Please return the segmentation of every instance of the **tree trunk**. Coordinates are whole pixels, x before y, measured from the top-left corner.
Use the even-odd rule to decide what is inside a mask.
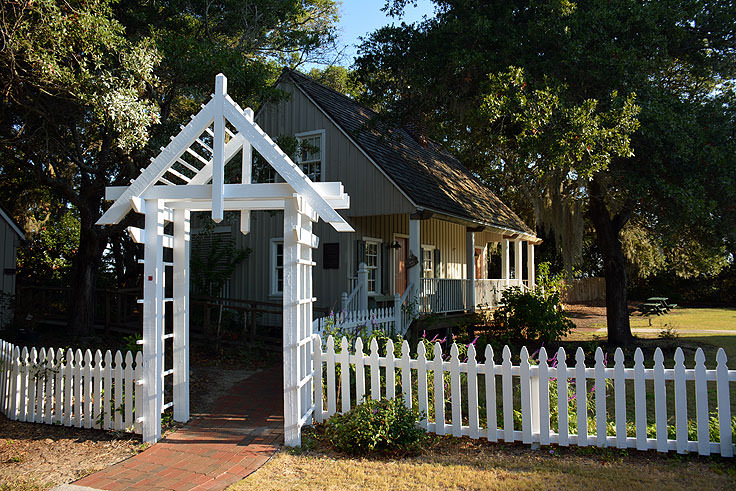
[[[627,219],[626,215],[622,213],[612,216],[607,207],[604,194],[598,182],[594,179],[590,185],[590,200],[589,215],[595,227],[597,240],[603,258],[606,286],[606,305],[608,344],[616,346],[625,346],[633,343],[629,317],[627,291],[626,263],[619,234]]]
[[[94,220],[82,213],[80,219],[80,235],[79,248],[73,260],[71,292],[69,302],[69,324],[72,336],[76,338],[80,336],[90,336],[94,334],[95,297],[96,282],[102,255],[104,251],[107,241],[102,238],[101,230],[95,229]]]

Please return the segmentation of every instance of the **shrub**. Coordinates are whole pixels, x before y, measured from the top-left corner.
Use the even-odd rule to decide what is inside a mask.
[[[424,430],[416,425],[421,416],[416,409],[407,408],[401,398],[391,399],[367,400],[343,414],[336,414],[327,421],[325,427],[325,438],[338,451],[354,455],[377,452],[395,454],[416,454],[421,450],[427,436]]]
[[[569,333],[574,326],[560,305],[559,292],[543,292],[540,288],[533,291],[523,292],[517,287],[504,290],[500,307],[495,311],[489,327],[493,337],[505,343],[517,341],[548,342],[558,341]]]

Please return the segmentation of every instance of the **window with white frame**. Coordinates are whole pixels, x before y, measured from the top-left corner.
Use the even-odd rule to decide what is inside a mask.
[[[302,133],[296,135],[297,140],[299,145],[298,150],[298,160],[303,172],[314,182],[324,181],[324,146],[325,134],[324,130],[319,130],[310,132]]]
[[[365,262],[368,272],[368,289],[369,293],[378,293],[380,286],[379,276],[380,266],[380,242],[374,241],[365,241]]]
[[[427,278],[434,278],[434,247],[425,245],[422,245],[422,277]]]
[[[271,242],[270,261],[271,268],[271,295],[281,295],[283,292],[283,251],[284,253],[283,244],[283,239],[272,239]]]

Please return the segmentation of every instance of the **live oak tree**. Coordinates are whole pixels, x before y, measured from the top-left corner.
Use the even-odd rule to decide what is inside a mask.
[[[72,261],[73,288],[70,300],[72,334],[86,333],[91,325],[94,288],[99,262],[108,240],[120,228],[100,229],[94,225],[100,214],[105,184],[124,184],[124,178],[131,175],[135,165],[131,157],[148,139],[150,127],[158,121],[158,108],[144,96],[146,87],[155,83],[152,67],[158,62],[158,53],[150,41],[131,42],[125,38],[122,26],[112,18],[110,4],[108,0],[58,2],[51,0],[9,0],[0,6],[2,16],[0,28],[3,44],[0,54],[0,83],[3,99],[3,109],[0,115],[0,164],[4,177],[13,176],[30,189],[45,189],[57,199],[77,209],[79,224],[79,245]],[[12,203],[12,196],[3,196]]]
[[[284,63],[293,66],[327,57],[334,42],[337,10],[334,0],[242,0],[215,2],[176,0],[157,2],[127,0],[10,0],[0,3],[0,86],[3,102],[0,118],[0,171],[4,204],[13,205],[12,189],[24,188],[53,193],[55,199],[75,208],[79,221],[79,246],[73,258],[70,307],[70,326],[74,335],[91,334],[94,311],[94,289],[104,251],[110,243],[115,257],[131,257],[121,251],[120,233],[128,223],[102,228],[94,225],[104,209],[104,186],[127,184],[188,117],[209,94],[216,72],[226,72],[233,86],[230,92],[243,105],[254,105],[260,100],[283,96],[269,87]],[[13,207],[17,215],[26,213],[22,203]]]
[[[647,232],[671,259],[679,256],[687,271],[699,267],[696,260],[711,256],[715,265],[735,250],[735,225],[734,81],[736,73],[736,4],[711,0],[611,1],[501,1],[435,0],[435,16],[420,23],[378,29],[362,44],[356,66],[367,91],[363,100],[448,146],[528,217],[533,214],[541,226],[550,228],[569,265],[579,257],[585,218],[592,223],[606,278],[608,333],[610,343],[627,344],[632,340],[627,307],[625,250],[641,235],[631,233],[631,226]],[[397,0],[386,3],[388,13],[399,16],[409,1]]]

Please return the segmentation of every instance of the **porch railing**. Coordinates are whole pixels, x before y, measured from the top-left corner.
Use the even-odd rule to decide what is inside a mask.
[[[474,298],[470,295],[473,281],[468,279],[422,278],[420,281],[421,289],[419,293],[418,306],[419,313],[423,314],[430,313],[443,313],[468,311],[477,308],[494,308],[498,306],[501,300],[502,293],[505,288],[517,286],[528,290],[528,281],[516,279],[475,279]]]

